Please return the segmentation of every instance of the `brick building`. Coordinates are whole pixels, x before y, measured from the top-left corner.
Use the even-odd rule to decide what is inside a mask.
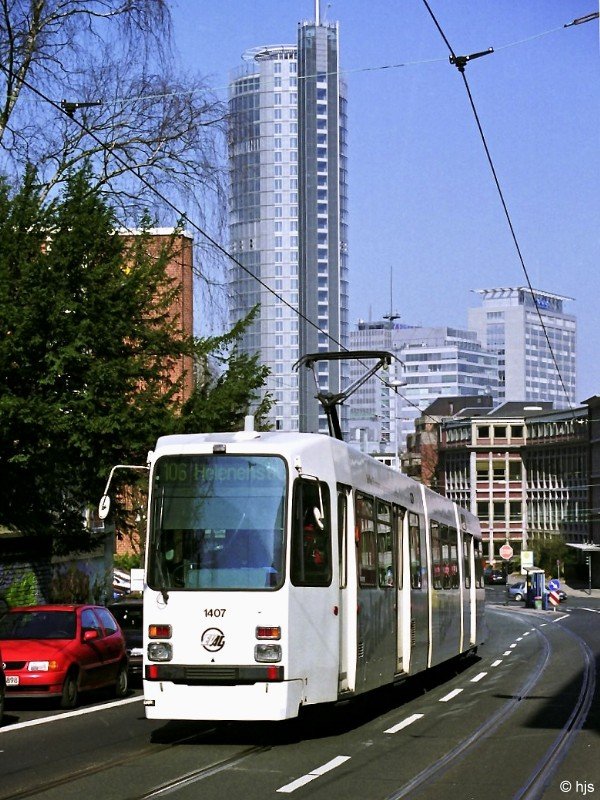
[[[177,321],[179,330],[183,336],[193,336],[193,240],[189,233],[178,233],[172,228],[158,228],[150,230],[148,254],[157,258],[164,248],[171,248],[171,256],[167,265],[167,275],[180,290],[171,310],[171,319]],[[181,396],[177,399],[184,403],[192,394],[194,382],[194,368],[192,356],[183,356],[170,366],[169,376],[173,381],[183,377],[183,387]],[[126,242],[139,233],[135,231],[121,233]]]
[[[182,336],[193,336],[193,241],[190,234],[177,232],[172,228],[150,229],[148,254],[157,258],[164,248],[169,248],[172,252],[166,268],[168,277],[179,290],[170,312],[171,319],[175,321]],[[118,532],[115,538],[115,553],[119,555],[128,555],[140,551],[140,541],[144,539],[145,518],[142,510],[145,500],[144,496],[137,497],[128,492],[124,503],[131,509],[131,526],[128,533]],[[191,356],[182,356],[169,365],[168,376],[170,383],[183,377],[182,390],[176,401],[183,403],[191,396],[194,384],[194,364]],[[126,241],[137,235],[137,232],[120,232]]]

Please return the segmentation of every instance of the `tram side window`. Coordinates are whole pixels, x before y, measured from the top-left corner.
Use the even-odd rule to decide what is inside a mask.
[[[444,588],[456,589],[459,588],[458,547],[457,530],[453,527],[447,526],[442,526],[445,530],[445,539],[444,544],[445,548],[444,563]]]
[[[459,561],[459,548],[458,531],[454,528],[450,528],[451,541],[450,545],[451,565],[451,584],[452,588],[457,589],[460,587]]]
[[[463,564],[464,586],[465,588],[469,589],[471,585],[470,558],[469,559],[470,547],[470,543],[472,539],[471,535],[465,531],[463,538],[462,546],[463,548]]]
[[[450,530],[448,526],[442,524],[440,527],[440,539],[442,554],[442,588],[447,589],[451,588],[451,570],[450,547]]]
[[[329,492],[326,484],[310,480],[298,479],[294,487],[291,565],[291,579],[293,584],[299,586],[327,586],[331,583],[332,575],[331,548],[331,530],[329,510]]]
[[[431,520],[430,525],[431,556],[432,558],[432,584],[434,589],[442,589],[442,549],[440,524],[436,520]]]
[[[396,584],[398,589],[402,589],[403,585],[403,538],[402,536],[404,516],[406,512],[403,508],[393,505],[393,534],[392,545],[397,563],[395,571],[396,575]]]
[[[474,549],[475,571],[475,584],[477,588],[481,588],[484,586],[483,579],[483,562],[482,545],[480,540],[474,540]]]
[[[410,558],[411,584],[411,589],[422,589],[422,564],[420,534],[420,522],[418,514],[410,512],[409,515],[409,536]]]
[[[393,587],[395,583],[393,551],[392,518],[392,512],[390,504],[376,500],[377,514],[377,538],[378,560],[379,587]]]
[[[358,581],[361,588],[377,587],[377,556],[374,513],[374,503],[373,498],[357,493],[356,498],[355,518],[356,522],[356,542],[358,550],[357,556],[358,568]]]

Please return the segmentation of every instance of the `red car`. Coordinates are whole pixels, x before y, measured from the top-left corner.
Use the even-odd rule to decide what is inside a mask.
[[[5,676],[3,666],[2,655],[0,651],[0,726],[2,722],[4,710],[5,692]]]
[[[123,697],[128,691],[128,663],[124,635],[112,614],[105,607],[90,605],[42,605],[13,608],[0,619],[0,643],[6,679],[6,697],[58,697],[62,708],[73,708],[77,703],[80,692],[112,685],[117,697]]]

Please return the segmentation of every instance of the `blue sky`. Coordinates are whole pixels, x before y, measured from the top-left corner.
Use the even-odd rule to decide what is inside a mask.
[[[340,23],[340,54],[349,100],[350,320],[378,318],[390,309],[390,277],[393,273],[393,304],[406,324],[466,326],[468,308],[479,304],[471,289],[527,285],[490,170],[460,74],[448,61],[447,49],[422,0],[321,1],[321,16]],[[457,56],[494,48],[494,53],[469,63],[466,74],[533,287],[574,298],[565,308],[578,318],[578,402],[600,392],[598,317],[600,313],[600,96],[598,21],[566,28],[565,24],[598,10],[593,0],[452,0],[428,1]],[[314,2],[307,0],[179,0],[173,4],[175,50],[184,69],[204,75],[225,96],[231,69],[242,63],[241,54],[253,46],[296,42],[298,20],[314,19]]]

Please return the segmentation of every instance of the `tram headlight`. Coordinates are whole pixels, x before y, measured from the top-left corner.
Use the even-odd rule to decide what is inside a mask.
[[[282,660],[282,650],[281,645],[268,643],[270,644],[257,644],[254,649],[255,661],[265,663],[276,663]]]
[[[172,645],[167,642],[153,642],[148,645],[148,658],[150,661],[161,662],[166,662],[172,660]]]

